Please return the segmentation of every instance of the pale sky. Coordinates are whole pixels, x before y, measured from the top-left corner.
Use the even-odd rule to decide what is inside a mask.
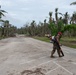
[[[2,18],[6,19],[10,21],[10,24],[15,25],[13,26],[21,27],[27,22],[32,22],[30,21],[35,20],[38,24],[39,21],[43,22],[45,18],[46,19],[48,20],[49,15],[48,15],[51,10],[53,13],[53,18],[55,13],[55,8],[56,8],[60,9],[58,11],[63,13],[63,15],[66,11],[67,12],[71,15],[75,10],[76,12],[76,5],[74,5],[70,6],[70,3],[76,1],[74,0],[0,0],[1,9],[2,9],[8,12],[9,13],[5,14],[7,16]]]

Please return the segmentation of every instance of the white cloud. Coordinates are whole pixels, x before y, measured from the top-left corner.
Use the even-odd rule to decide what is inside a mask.
[[[11,12],[7,14],[11,15],[13,18],[13,16],[17,16],[18,15],[12,12]]]
[[[25,7],[21,8],[21,10],[26,11],[26,10],[30,10],[30,8],[25,8],[27,7],[23,8]]]
[[[0,5],[5,6],[13,6],[12,2],[8,0],[4,1],[5,0],[0,0]]]
[[[55,11],[55,8],[59,8],[59,10],[58,11],[63,13],[68,12],[71,14],[72,12],[76,10],[75,8],[76,6],[70,6],[70,3],[76,0],[0,0],[0,5],[3,7],[1,8],[8,12],[8,16],[7,14],[4,15],[7,15],[7,19],[9,19],[9,21],[16,25],[17,25],[17,26],[22,24],[22,25],[27,21],[36,20],[38,23],[38,21],[42,21],[47,17],[45,16],[50,16],[48,14],[51,10],[53,12],[53,16],[56,16],[54,15]]]
[[[26,2],[32,2],[36,0],[19,0],[17,1]]]
[[[61,8],[71,10],[75,10],[76,9],[75,6],[66,5],[59,8]]]

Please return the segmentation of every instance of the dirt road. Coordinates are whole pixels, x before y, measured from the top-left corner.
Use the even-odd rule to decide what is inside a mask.
[[[52,44],[50,43],[43,42],[35,39],[26,37],[27,38],[23,37],[17,37],[15,38],[9,38],[1,40],[0,41],[0,75],[76,75],[76,49],[71,48],[63,46],[62,47],[62,48],[64,52],[65,56],[61,58],[58,57],[57,53],[53,54],[55,55],[55,58],[50,58],[50,54],[52,49]]]

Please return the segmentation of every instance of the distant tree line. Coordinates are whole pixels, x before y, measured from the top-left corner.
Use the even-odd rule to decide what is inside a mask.
[[[17,27],[10,24],[8,20],[3,20],[2,17],[5,16],[4,13],[8,13],[6,11],[1,9],[1,5],[0,8],[0,37],[4,37],[15,36],[15,35],[17,28]]]
[[[55,21],[53,17],[52,19],[52,12],[49,13],[50,17],[49,22],[49,27],[51,31],[52,36],[53,35],[56,35],[58,31],[59,32],[63,32],[65,36],[66,35],[71,37],[72,36],[76,36],[76,12],[73,13],[71,17],[68,13],[69,12],[65,12],[64,14],[60,12],[58,12],[58,8],[56,8],[55,11],[55,19],[56,19]],[[57,16],[60,15],[60,17]]]
[[[62,13],[58,11],[58,8],[55,9],[55,18],[52,17],[53,12],[49,12],[49,22],[46,21],[46,19],[44,19],[44,22],[39,22],[38,25],[34,19],[31,23],[26,23],[23,27],[19,28],[18,28],[15,26],[9,23],[9,20],[3,20],[2,17],[5,16],[4,13],[8,13],[6,11],[1,9],[1,5],[0,8],[0,23],[2,23],[0,26],[0,37],[5,37],[14,36],[15,33],[22,34],[24,34],[28,36],[45,36],[45,34],[47,34],[56,35],[58,31],[59,33],[60,31],[63,32],[64,37],[65,36],[70,36],[68,37],[75,36],[76,36],[76,11],[74,12],[73,13],[71,17],[68,13],[69,12]],[[76,5],[76,2],[73,2],[69,5]]]
[[[56,35],[58,31],[59,33],[60,31],[63,32],[64,35],[67,36],[71,36],[69,37],[74,36],[76,36],[76,12],[73,13],[71,17],[68,13],[68,12],[63,13],[59,12],[58,13],[58,8],[56,8],[55,11],[55,18],[52,17],[53,12],[49,12],[49,22],[46,22],[46,18],[43,23],[41,22],[38,23],[40,24],[35,24],[37,23],[33,20],[30,24],[28,23],[29,24],[25,24],[25,26],[18,29],[18,33],[21,34],[25,34],[31,36],[45,36],[45,34],[47,34]]]
[[[40,24],[35,24],[37,23],[33,20],[30,24],[31,25],[25,24],[25,26],[18,29],[18,33],[21,34],[25,34],[29,36],[45,36],[45,34],[50,34],[50,30],[48,26],[48,23],[46,23],[46,19],[45,18],[44,23],[40,22],[38,23]]]

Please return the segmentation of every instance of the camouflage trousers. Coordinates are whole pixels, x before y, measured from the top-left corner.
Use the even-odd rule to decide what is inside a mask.
[[[64,55],[64,54],[62,50],[61,49],[60,45],[56,43],[53,43],[53,49],[51,53],[51,58],[57,49],[58,56],[61,57],[60,53],[61,53],[63,57]]]

